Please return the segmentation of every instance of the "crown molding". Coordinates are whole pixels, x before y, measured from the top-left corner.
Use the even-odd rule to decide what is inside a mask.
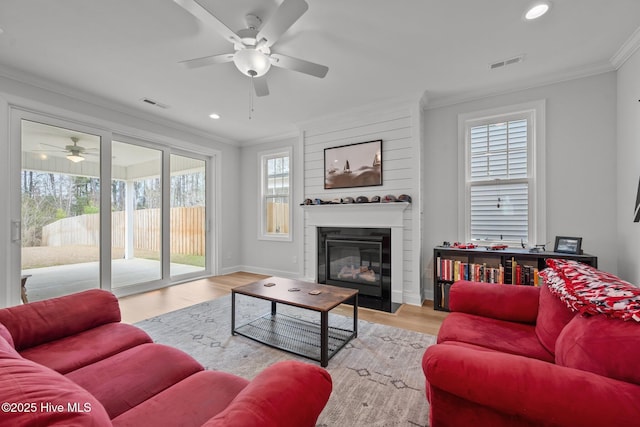
[[[4,65],[0,65],[0,76],[7,79],[61,96],[89,104],[121,114],[128,115],[154,124],[171,128],[178,131],[208,139],[212,139],[219,143],[234,146],[240,146],[238,142],[215,134],[162,117],[120,104],[109,101],[97,95],[75,89],[65,85],[53,82],[33,74]]]
[[[611,58],[610,61],[613,66],[617,70],[631,57],[640,46],[640,27],[638,27]]]
[[[440,108],[478,100],[489,97],[512,93],[534,88],[601,74],[608,72],[615,71],[615,69],[609,61],[604,61],[584,67],[580,67],[564,70],[559,72],[517,81],[507,84],[488,87],[477,91],[466,92],[463,94],[453,94],[449,96],[435,97],[431,97],[425,107],[426,110]]]
[[[246,147],[282,141],[299,137],[300,133],[298,129],[294,129],[296,130],[289,131],[285,133],[258,138],[239,142],[240,147]]]

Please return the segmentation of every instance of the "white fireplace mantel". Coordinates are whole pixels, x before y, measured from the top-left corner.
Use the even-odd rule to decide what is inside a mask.
[[[348,227],[371,228],[391,228],[391,298],[393,303],[403,303],[403,272],[404,258],[403,241],[404,211],[412,204],[405,202],[392,202],[390,203],[348,204],[303,205],[305,216],[305,227],[312,227],[314,232],[306,233],[310,240],[310,247],[314,251],[307,265],[306,275],[308,280],[314,281],[317,276],[317,227]]]
[[[356,227],[403,227],[403,211],[409,207],[411,203],[403,202],[390,202],[392,203],[358,204],[337,204],[315,205],[303,205],[306,215],[306,225],[313,226],[333,226]]]

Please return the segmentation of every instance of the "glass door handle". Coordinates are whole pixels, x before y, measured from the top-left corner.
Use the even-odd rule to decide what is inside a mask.
[[[12,220],[11,223],[11,238],[12,242],[19,242],[21,239],[21,221],[17,220]]]

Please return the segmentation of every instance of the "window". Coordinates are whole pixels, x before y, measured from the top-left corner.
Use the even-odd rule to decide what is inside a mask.
[[[290,220],[291,216],[290,193],[290,164],[291,152],[289,150],[280,152],[266,153],[262,153],[261,158],[261,215],[260,238],[268,240],[291,240],[290,233]]]
[[[543,142],[539,135],[544,134],[535,130],[544,109],[544,103],[538,103],[531,108],[521,109],[515,107],[490,114],[465,115],[460,119],[464,145],[464,180],[464,231],[465,241],[480,243],[500,243],[512,245],[544,243],[544,226],[540,206],[541,193],[543,186],[540,182],[542,162],[537,160],[543,152]]]

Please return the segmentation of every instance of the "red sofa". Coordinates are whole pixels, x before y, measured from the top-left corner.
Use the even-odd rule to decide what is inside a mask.
[[[315,365],[295,361],[279,362],[262,371],[251,381],[223,372],[206,370],[192,357],[177,349],[154,343],[145,332],[134,326],[121,323],[118,301],[112,293],[100,290],[91,290],[71,295],[0,310],[0,403],[0,425],[23,426],[65,425],[88,426],[314,426],[331,393],[332,381],[327,371]]]
[[[640,425],[640,370],[637,366],[640,352],[640,322],[626,321],[601,314],[576,314],[545,285],[540,288],[524,286],[501,285],[461,281],[453,284],[450,290],[450,313],[444,321],[438,335],[437,344],[428,348],[424,355],[422,365],[425,376],[427,398],[430,404],[430,427],[455,426],[495,427],[534,426],[597,426]]]

